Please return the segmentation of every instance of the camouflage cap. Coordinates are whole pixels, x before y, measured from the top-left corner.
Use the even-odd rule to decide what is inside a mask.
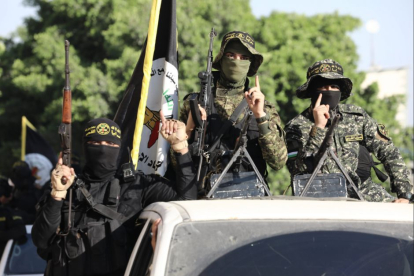
[[[254,57],[251,63],[249,70],[247,74],[248,77],[254,76],[257,72],[260,66],[263,61],[263,57],[255,48],[255,42],[253,38],[249,34],[245,32],[233,31],[226,34],[222,39],[220,51],[215,58],[212,65],[213,69],[221,70],[220,61],[224,54],[224,51],[229,41],[238,39],[249,51]]]
[[[351,94],[353,84],[349,78],[343,76],[343,67],[337,62],[331,59],[326,59],[316,62],[312,66],[308,68],[307,75],[307,81],[301,86],[296,90],[296,95],[300,98],[310,98],[312,91],[308,91],[308,89],[314,79],[320,78],[336,80],[340,81],[340,88],[342,93],[341,100],[347,99]]]

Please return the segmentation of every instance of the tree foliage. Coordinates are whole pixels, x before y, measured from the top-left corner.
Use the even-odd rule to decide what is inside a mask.
[[[0,124],[3,130],[0,134],[0,155],[10,157],[0,159],[0,174],[8,174],[11,163],[20,157],[20,122],[22,114],[26,116],[58,152],[59,146],[57,131],[61,115],[62,89],[64,82],[64,39],[71,41],[70,51],[71,85],[73,93],[73,140],[75,150],[79,152],[83,124],[93,117],[113,117],[139,56],[147,33],[151,0],[25,0],[26,4],[37,8],[37,17],[26,19],[24,24],[10,37],[0,39]],[[403,130],[395,120],[396,109],[402,98],[392,97],[382,100],[377,99],[378,89],[374,84],[363,91],[359,88],[365,74],[356,71],[358,59],[356,47],[348,34],[361,25],[360,19],[336,13],[308,16],[291,13],[272,12],[268,17],[254,18],[248,0],[230,0],[226,1],[210,0],[197,1],[191,0],[179,0],[177,4],[177,15],[180,97],[199,88],[197,72],[205,69],[210,28],[214,26],[218,33],[213,52],[218,53],[222,36],[228,31],[237,30],[248,31],[256,40],[256,48],[264,55],[264,61],[259,71],[260,85],[268,100],[277,106],[283,122],[287,122],[309,105],[309,101],[298,99],[295,95],[295,89],[305,82],[307,68],[317,60],[332,58],[343,65],[346,74],[354,83],[353,95],[347,102],[362,106],[375,118],[389,127],[396,142],[406,149],[405,156],[412,159],[412,128]],[[279,193],[289,184],[290,178],[286,168],[276,173],[269,169],[269,177],[273,191]],[[410,138],[402,139],[398,133],[408,133]]]

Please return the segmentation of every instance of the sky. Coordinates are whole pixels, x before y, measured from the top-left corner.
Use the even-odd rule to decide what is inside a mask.
[[[308,15],[314,15],[320,13],[332,13],[336,11],[341,15],[351,15],[358,18],[363,22],[363,26],[349,34],[357,46],[357,50],[359,57],[358,70],[363,71],[368,70],[372,62],[371,53],[371,40],[373,36],[374,52],[374,63],[378,66],[384,69],[407,67],[409,70],[408,84],[407,115],[409,125],[413,125],[413,23],[413,0],[349,0],[343,1],[321,0],[312,1],[304,0],[291,0],[287,1],[275,0],[250,0],[250,4],[254,15],[258,17],[263,16],[268,16],[272,11],[287,12],[291,12]],[[37,13],[33,7],[24,7],[21,0],[0,0],[0,36],[7,36],[19,26],[24,23],[23,19],[29,16],[33,16]],[[376,20],[379,25],[379,31],[374,34],[370,34],[366,28],[366,23],[371,20]]]

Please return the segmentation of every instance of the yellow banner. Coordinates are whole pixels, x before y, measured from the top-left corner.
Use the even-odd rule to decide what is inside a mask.
[[[27,126],[36,131],[36,128],[29,122],[25,116],[22,116],[22,126],[21,149],[21,160],[23,161],[25,160],[26,146],[26,135],[27,137],[26,126]]]
[[[143,77],[141,89],[141,97],[138,109],[137,116],[134,133],[133,142],[133,148],[131,152],[131,157],[136,170],[137,167],[139,154],[139,150],[142,133],[143,126],[144,122],[147,99],[152,66],[157,33],[159,18],[161,4],[162,0],[153,0],[150,18],[149,22],[149,26],[147,40],[143,69]]]

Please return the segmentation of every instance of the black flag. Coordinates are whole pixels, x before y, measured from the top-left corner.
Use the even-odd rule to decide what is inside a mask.
[[[121,128],[122,143],[119,164],[128,162],[131,158],[137,169],[146,174],[157,172],[163,176],[167,166],[167,155],[170,145],[159,135],[160,119],[159,113],[162,109],[166,118],[178,118],[178,85],[176,15],[176,0],[153,0],[148,35],[143,47],[141,54],[128,85],[124,96],[118,108],[114,120]],[[129,155],[128,147],[132,151]]]

